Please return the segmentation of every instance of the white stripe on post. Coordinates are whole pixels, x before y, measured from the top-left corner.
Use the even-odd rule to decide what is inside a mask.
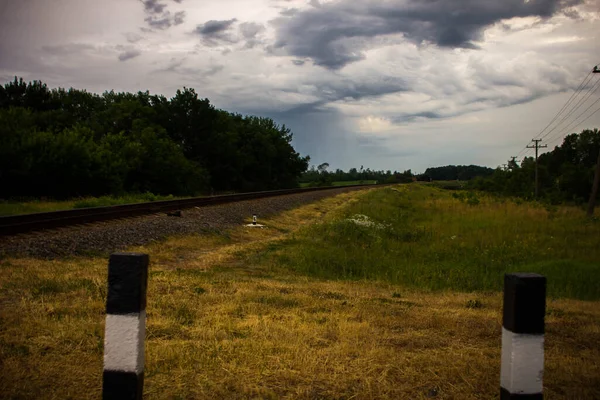
[[[142,399],[144,372],[144,347],[146,312],[146,297],[149,257],[145,254],[126,253],[117,253],[110,256],[108,276],[107,315],[106,319],[104,349],[103,399]]]
[[[505,274],[501,367],[501,400],[510,399],[526,399],[539,400],[543,399],[544,341],[544,326],[546,283],[546,277],[537,274],[525,273]]]
[[[107,315],[106,319],[105,338],[105,343],[110,345],[105,346],[104,363],[104,369],[116,371],[133,372],[140,375],[143,371],[144,363],[144,353],[145,325],[146,313],[145,310],[138,314],[124,315]]]

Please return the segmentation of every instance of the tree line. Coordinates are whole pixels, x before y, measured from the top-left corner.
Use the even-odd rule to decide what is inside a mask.
[[[412,182],[414,176],[411,170],[407,170],[402,172],[387,170],[372,170],[361,166],[359,169],[355,168],[351,168],[346,172],[338,168],[334,171],[328,171],[329,163],[323,163],[317,166],[313,165],[306,171],[302,174],[299,180],[300,183],[309,183],[318,186],[330,186],[333,182],[366,181],[377,181],[377,183],[405,183]]]
[[[484,177],[492,175],[495,171],[491,168],[473,165],[446,165],[448,166],[434,167],[427,168],[425,172],[417,177],[419,181],[426,181],[435,180],[433,181],[441,180],[445,181],[452,180],[468,181],[477,177]]]
[[[145,92],[132,93],[108,91],[100,95],[77,89],[51,89],[40,81],[25,82],[17,77],[0,87],[0,198],[41,197],[63,198],[144,192],[160,194],[191,195],[216,191],[250,191],[297,187],[299,177],[308,168],[309,156],[303,157],[291,146],[292,132],[284,125],[279,125],[269,118],[236,114],[215,108],[207,99],[200,99],[194,89],[185,87],[170,98]]]
[[[586,129],[581,132],[567,135],[560,146],[556,146],[553,150],[540,155],[538,159],[539,189],[539,198],[553,203],[572,202],[581,204],[588,201],[590,194],[596,165],[600,149],[600,131],[596,129]],[[521,197],[527,199],[535,199],[535,161],[533,157],[525,157],[520,165],[514,161],[509,161],[506,169],[497,168],[491,176],[470,181],[468,186],[473,189],[488,191],[503,195]]]

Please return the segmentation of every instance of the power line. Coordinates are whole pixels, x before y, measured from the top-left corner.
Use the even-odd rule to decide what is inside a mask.
[[[579,85],[566,102],[550,121],[535,137],[538,138],[543,134],[545,130],[549,128],[560,116],[576,99],[591,80],[594,74],[600,72],[598,69],[599,62],[583,79]],[[566,120],[581,104],[583,99],[585,102],[591,95],[591,90],[595,87],[598,82],[590,87],[586,93],[568,113],[564,115],[558,124],[551,130],[544,135],[542,139],[546,137]],[[530,150],[532,148],[526,145],[517,153],[517,157],[527,154]],[[597,88],[593,90],[595,92]]]
[[[556,126],[549,131],[543,136],[541,137],[542,139],[546,137],[560,126],[565,121],[580,107],[588,100],[591,95],[597,91],[600,86],[600,79],[598,79],[588,90],[586,93],[568,113],[558,122]],[[593,91],[592,93],[592,89],[594,89]]]
[[[536,135],[536,138],[542,139],[546,137],[560,126],[579,108],[586,102],[593,93],[599,88],[600,79],[593,84],[581,98],[572,106],[574,102],[593,78],[593,75],[600,72],[597,64],[586,76],[575,91],[547,125]],[[518,152],[517,157],[524,156],[534,148],[527,145]],[[564,112],[564,114],[558,123],[549,131],[540,138],[540,137]],[[596,103],[594,103],[576,117],[575,121],[591,107]],[[587,120],[591,115],[576,125],[577,126]],[[565,111],[571,106],[570,111]]]
[[[599,107],[589,115],[583,120],[573,127],[573,129],[577,127],[582,124],[598,112],[600,111],[600,107]],[[556,140],[558,138],[559,138],[568,133],[568,131],[566,131],[562,133],[564,134],[562,135],[560,135],[554,139],[552,140]],[[600,101],[600,97],[597,101],[592,104],[592,106],[599,101]]]
[[[569,133],[569,131],[580,125],[582,123],[588,119],[597,112],[597,110],[595,111],[587,117],[582,121],[577,123],[577,119],[584,114],[592,107],[597,103],[600,101],[600,97],[574,119],[576,120],[571,122],[567,128],[565,128],[563,132],[559,133],[558,137],[557,135],[547,141],[553,141],[558,138],[562,137],[564,135]],[[572,126],[574,122],[577,125]]]
[[[592,69],[588,74],[580,84],[576,90],[567,101],[559,111],[553,118],[546,126],[545,128],[540,131],[541,132],[536,135],[536,138],[540,136],[558,117],[569,105],[580,92],[583,88],[588,82],[588,77],[590,81],[593,73]]]

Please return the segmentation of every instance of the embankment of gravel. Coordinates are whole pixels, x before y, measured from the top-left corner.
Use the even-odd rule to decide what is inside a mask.
[[[288,195],[185,210],[182,217],[170,217],[165,214],[160,214],[75,226],[0,238],[0,257],[33,257],[50,259],[74,255],[104,255],[133,246],[137,246],[164,239],[170,236],[221,231],[248,222],[254,213],[263,218],[324,198],[351,191],[360,190],[359,188],[341,188],[337,189]]]

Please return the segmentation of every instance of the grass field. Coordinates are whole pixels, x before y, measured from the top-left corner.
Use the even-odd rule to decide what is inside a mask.
[[[38,200],[21,202],[0,200],[0,216],[25,214],[84,208],[107,206],[165,200],[172,200],[178,198],[171,195],[166,196],[156,195],[149,193],[132,194],[121,196],[112,196],[92,197],[79,199],[60,201],[52,201]]]
[[[486,290],[501,290],[502,273],[523,270],[545,274],[549,280],[549,295],[594,300],[600,300],[600,223],[586,219],[582,211],[574,208],[547,208],[533,204],[523,205],[486,196],[456,194],[421,185],[403,185],[396,188],[372,191],[357,201],[339,211],[337,217],[325,223],[315,225],[292,237],[282,244],[282,250],[263,255],[268,263],[291,268],[303,274],[333,279],[371,279],[403,284],[425,289]]]
[[[572,208],[547,209],[533,205],[503,202],[487,197],[454,196],[449,192],[420,185],[403,185],[390,189],[380,188],[348,193],[307,205],[264,221],[267,229],[238,228],[224,234],[175,238],[136,249],[151,255],[147,316],[145,394],[147,398],[181,399],[203,398],[318,399],[487,399],[499,397],[502,273],[507,270],[536,271],[547,274],[549,285],[546,325],[545,399],[600,399],[600,309],[598,282],[598,221],[587,222],[582,211]],[[107,259],[99,258],[75,258],[63,260],[9,259],[0,261],[0,387],[5,398],[100,398]]]

